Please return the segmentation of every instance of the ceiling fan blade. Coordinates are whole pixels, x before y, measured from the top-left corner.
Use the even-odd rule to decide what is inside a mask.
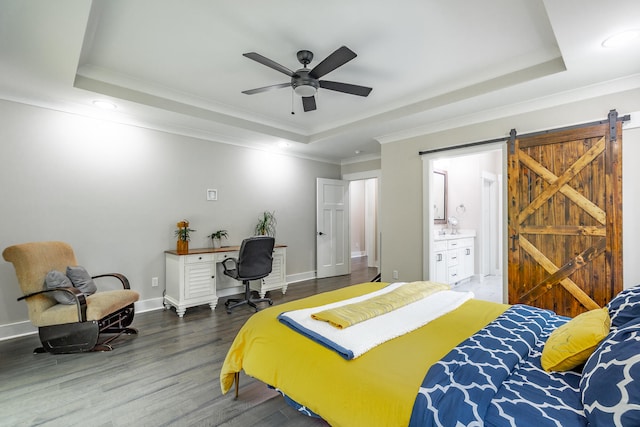
[[[369,95],[373,88],[356,85],[338,82],[320,80],[319,84],[321,88],[337,91],[349,94],[361,96],[365,97]]]
[[[302,100],[303,108],[305,112],[316,110],[316,104],[314,96],[309,96],[311,97],[302,97]]]
[[[317,79],[325,75],[348,62],[357,56],[355,53],[345,46],[342,46],[331,54],[318,64],[310,71],[309,76]]]
[[[242,93],[249,95],[260,93],[280,88],[290,87],[292,85],[288,82],[286,83],[282,83],[253,89],[249,90],[242,91]]]
[[[243,56],[253,60],[262,64],[275,70],[283,73],[289,76],[289,77],[293,77],[295,73],[291,70],[279,64],[274,61],[259,54],[255,52],[243,53]]]

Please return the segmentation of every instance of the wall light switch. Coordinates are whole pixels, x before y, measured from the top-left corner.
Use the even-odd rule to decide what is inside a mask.
[[[217,189],[207,189],[206,196],[207,194],[207,200],[210,201],[217,201],[218,197],[218,194]]]
[[[152,287],[157,287],[158,285],[158,277],[153,277],[152,280]]]

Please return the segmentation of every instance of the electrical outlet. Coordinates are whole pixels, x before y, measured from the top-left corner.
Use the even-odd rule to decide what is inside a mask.
[[[397,270],[393,270],[392,274],[392,278],[394,279],[398,279],[398,272]]]
[[[158,277],[153,277],[152,280],[152,287],[158,287]]]

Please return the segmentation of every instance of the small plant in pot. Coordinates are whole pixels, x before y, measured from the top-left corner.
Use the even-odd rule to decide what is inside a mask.
[[[183,220],[176,224],[177,228],[174,233],[177,239],[177,250],[178,254],[184,254],[188,253],[189,247],[188,247],[190,239],[190,233],[197,231],[189,228],[189,221]]]
[[[224,238],[228,238],[228,234],[227,230],[218,230],[208,236],[212,240],[212,244],[213,248],[220,248],[221,246],[221,239]]]
[[[277,222],[275,216],[275,212],[264,211],[261,216],[260,216],[255,228],[255,235],[265,235],[275,237],[276,232],[276,228]]]

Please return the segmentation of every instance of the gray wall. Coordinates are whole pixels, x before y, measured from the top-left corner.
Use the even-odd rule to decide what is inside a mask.
[[[382,181],[381,226],[383,247],[381,256],[383,281],[390,281],[392,270],[398,270],[400,280],[421,280],[423,276],[423,215],[422,162],[418,151],[490,139],[508,135],[510,129],[515,128],[521,134],[534,131],[605,119],[610,109],[615,108],[621,114],[640,112],[640,89],[596,98],[539,111],[440,132],[382,145]],[[640,156],[640,128],[623,128],[623,248],[624,288],[640,284],[640,265],[637,261],[640,256],[640,228],[638,220],[640,216],[640,199],[637,184],[640,180],[640,169],[636,164]]]
[[[342,165],[341,170],[342,175],[372,171],[381,169],[381,159],[374,159],[372,160],[366,160],[358,162],[351,163],[347,163]]]
[[[315,275],[315,193],[316,177],[340,179],[340,166],[108,122],[12,102],[0,101],[0,159],[0,199],[1,203],[0,250],[10,245],[29,241],[62,240],[72,244],[79,262],[91,273],[121,272],[127,275],[141,299],[159,304],[164,286],[164,250],[175,249],[174,229],[177,221],[186,218],[197,231],[192,236],[191,247],[207,247],[207,235],[218,229],[228,229],[230,237],[224,244],[239,244],[243,238],[252,235],[259,214],[266,209],[275,211],[278,222],[276,240],[289,246],[287,254],[287,276],[311,276]],[[0,265],[0,339],[7,325],[27,320],[26,304],[15,301],[20,294],[12,265],[1,260]],[[206,201],[206,189],[218,189],[218,202]],[[151,288],[151,277],[160,277],[160,287]]]

